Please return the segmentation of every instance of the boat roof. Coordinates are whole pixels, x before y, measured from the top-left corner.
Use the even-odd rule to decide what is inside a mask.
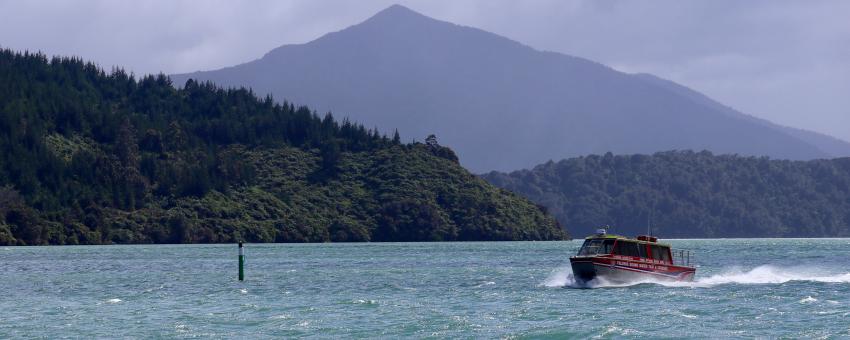
[[[628,237],[620,235],[612,234],[595,234],[587,237],[584,239],[621,239],[641,243],[645,243],[656,244],[664,246],[671,247],[670,244],[659,242],[655,242],[639,240],[636,238]]]

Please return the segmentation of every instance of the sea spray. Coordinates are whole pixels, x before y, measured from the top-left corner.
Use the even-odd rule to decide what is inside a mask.
[[[832,283],[850,283],[850,272],[831,273],[826,269],[809,266],[794,266],[782,267],[771,265],[762,265],[746,271],[739,268],[731,268],[720,273],[696,280],[693,284],[697,286],[702,286],[706,287],[724,284],[779,284],[794,281],[802,281]]]
[[[794,266],[782,267],[771,265],[761,265],[746,271],[740,267],[732,267],[722,270],[717,274],[713,274],[706,277],[699,277],[694,281],[684,282],[659,280],[651,278],[641,279],[623,283],[610,283],[599,277],[579,286],[573,278],[571,269],[567,267],[560,267],[554,270],[542,285],[549,287],[603,288],[625,287],[643,284],[655,284],[670,287],[681,287],[704,288],[732,284],[780,284],[795,281],[830,283],[850,283],[850,272],[843,272],[830,274],[829,270],[810,266]]]
[[[594,288],[615,287],[619,287],[631,285],[631,283],[621,284],[613,283],[608,281],[603,278],[596,278],[586,282],[582,282],[575,280],[570,266],[568,265],[554,269],[540,286],[551,287],[584,288]]]
[[[573,278],[571,266],[566,265],[554,269],[544,281],[541,285],[548,287],[562,287],[575,282]]]

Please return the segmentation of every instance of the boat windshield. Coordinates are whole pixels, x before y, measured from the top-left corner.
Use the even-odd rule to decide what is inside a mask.
[[[614,239],[589,239],[591,240],[586,240],[578,252],[577,256],[589,256],[601,254],[610,254],[613,248],[614,243]]]

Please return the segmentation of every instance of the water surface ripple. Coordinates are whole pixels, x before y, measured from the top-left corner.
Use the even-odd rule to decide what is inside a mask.
[[[0,248],[0,276],[0,338],[191,337],[429,337],[610,338],[669,337],[849,337],[850,328],[850,239],[750,239],[746,240],[671,240],[672,245],[697,251],[699,267],[696,282],[683,284],[637,283],[626,285],[597,284],[596,289],[574,289],[567,258],[576,251],[581,242],[326,244],[247,244],[246,282],[236,282],[236,245],[151,245]]]

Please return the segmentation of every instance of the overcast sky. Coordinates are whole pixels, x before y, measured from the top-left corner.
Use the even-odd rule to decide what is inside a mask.
[[[0,46],[17,50],[40,50],[48,54],[77,55],[109,68],[117,64],[138,74],[159,72],[174,73],[213,69],[249,61],[280,45],[306,42],[357,23],[395,2],[432,17],[497,33],[536,48],[588,58],[627,72],[647,72],[669,79],[693,88],[743,112],[786,125],[814,130],[850,141],[850,1],[740,1],[734,0],[672,1],[460,0],[436,1],[375,0],[341,1],[306,0],[302,1],[116,1],[26,1],[0,0]]]

